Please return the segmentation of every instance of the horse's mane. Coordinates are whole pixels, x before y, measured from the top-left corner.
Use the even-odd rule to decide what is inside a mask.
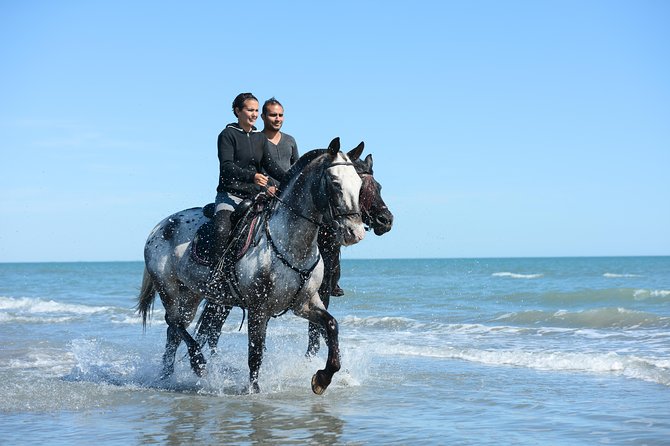
[[[328,151],[328,149],[315,149],[306,153],[299,158],[297,162],[292,165],[287,172],[282,183],[283,185],[288,184],[297,176],[302,172],[307,165],[314,161],[314,160]]]

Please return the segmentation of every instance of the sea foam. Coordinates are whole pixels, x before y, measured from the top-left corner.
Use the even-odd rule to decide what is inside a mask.
[[[636,289],[633,294],[636,300],[644,300],[650,298],[660,298],[664,299],[670,297],[670,290],[656,290]]]
[[[493,277],[505,277],[517,279],[531,279],[540,278],[544,275],[540,273],[536,274],[523,274],[508,272],[497,272],[492,274]]]
[[[46,300],[35,298],[21,297],[23,298],[0,297],[0,310],[10,310],[19,311],[23,313],[68,313],[85,315],[109,311],[110,307],[104,306],[92,306],[76,304],[63,303],[51,300]]]

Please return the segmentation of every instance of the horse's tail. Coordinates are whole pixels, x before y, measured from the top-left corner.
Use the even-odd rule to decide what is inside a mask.
[[[137,311],[142,317],[143,329],[146,330],[147,319],[148,319],[152,310],[156,292],[156,289],[152,278],[145,266],[140,294],[138,295]]]

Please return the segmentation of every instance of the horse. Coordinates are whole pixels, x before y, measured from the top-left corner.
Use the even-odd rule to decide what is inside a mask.
[[[338,243],[347,247],[364,239],[365,232],[359,205],[359,195],[362,182],[351,161],[340,149],[339,138],[334,138],[326,149],[315,149],[303,155],[287,173],[282,190],[267,211],[260,215],[254,239],[246,251],[223,269],[226,280],[214,287],[211,281],[212,268],[197,262],[191,254],[192,243],[199,227],[207,220],[201,208],[187,209],[165,218],[152,230],[145,245],[145,268],[137,308],[145,327],[157,292],[162,301],[168,326],[165,352],[163,356],[163,377],[170,376],[174,370],[175,353],[182,339],[187,346],[191,367],[198,377],[204,374],[206,361],[198,343],[187,331],[203,298],[221,305],[241,307],[248,312],[248,345],[249,393],[260,392],[258,382],[269,319],[290,310],[295,314],[321,326],[327,335],[328,355],[325,367],[314,374],[311,381],[312,392],[323,394],[340,366],[340,359],[337,321],[326,309],[318,294],[324,274],[324,263],[317,246],[318,229],[324,224],[335,226]]]
[[[380,236],[391,230],[394,217],[381,196],[382,187],[374,177],[372,155],[368,154],[363,161],[360,157],[365,147],[362,141],[358,146],[347,153],[362,181],[362,185],[359,196],[359,202],[363,221],[367,230],[373,230],[376,235]],[[335,286],[339,281],[340,277],[339,259],[341,251],[341,246],[336,240],[334,230],[326,226],[322,226],[317,240],[319,250],[324,262],[324,278],[319,290],[320,297],[326,309],[328,309],[331,295]],[[213,302],[207,302],[198,322],[197,334],[195,338],[202,348],[207,342],[210,348],[211,354],[215,354],[222,327],[230,312],[233,307],[223,307]],[[321,331],[316,323],[310,322],[308,328],[308,338],[307,357],[315,356],[320,348],[320,337]]]

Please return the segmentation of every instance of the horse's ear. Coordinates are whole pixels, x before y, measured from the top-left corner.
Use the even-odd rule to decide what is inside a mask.
[[[363,151],[364,147],[364,142],[361,142],[358,146],[347,153],[348,157],[353,161],[359,159]]]
[[[331,155],[332,156],[336,156],[337,154],[340,150],[340,141],[339,137],[335,137],[330,143],[328,147],[328,150]]]
[[[365,166],[365,170],[369,172],[372,172],[373,162],[372,154],[368,154],[365,159],[364,162]]]

